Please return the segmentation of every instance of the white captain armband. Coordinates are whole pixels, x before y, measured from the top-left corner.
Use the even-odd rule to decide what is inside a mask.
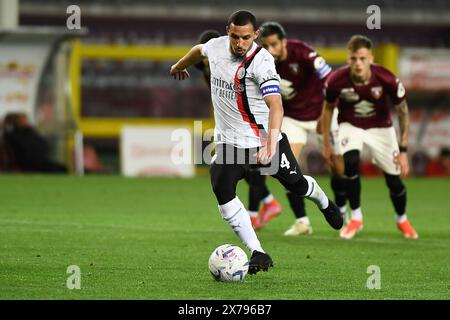
[[[281,94],[280,87],[279,85],[268,85],[270,86],[266,86],[262,88],[261,89],[261,90],[263,97],[273,94]]]
[[[331,68],[322,57],[319,56],[314,59],[314,65],[315,71],[320,80],[326,77],[332,70]]]
[[[266,81],[260,89],[263,97],[274,94],[281,94],[280,85],[279,81],[275,80]]]

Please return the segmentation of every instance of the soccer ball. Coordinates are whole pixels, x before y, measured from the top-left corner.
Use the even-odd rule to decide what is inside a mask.
[[[220,281],[230,282],[243,281],[248,271],[249,263],[247,255],[240,247],[230,244],[224,244],[215,249],[210,256],[208,266],[210,272],[215,280]]]

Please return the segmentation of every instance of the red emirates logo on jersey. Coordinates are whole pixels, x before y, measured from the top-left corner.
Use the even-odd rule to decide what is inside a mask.
[[[381,87],[372,87],[371,90],[371,94],[374,98],[378,100],[382,95],[383,91],[383,88]]]

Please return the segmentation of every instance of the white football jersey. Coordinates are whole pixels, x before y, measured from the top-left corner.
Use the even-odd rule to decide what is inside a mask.
[[[236,57],[231,53],[230,44],[228,36],[221,37],[212,39],[203,45],[202,55],[208,58],[210,70],[211,93],[214,110],[215,123],[214,140],[216,144],[225,143],[240,148],[252,148],[265,145],[268,129],[269,110],[264,100],[264,96],[280,93],[279,75],[277,74],[273,57],[266,49],[259,47],[255,42],[245,57]]]

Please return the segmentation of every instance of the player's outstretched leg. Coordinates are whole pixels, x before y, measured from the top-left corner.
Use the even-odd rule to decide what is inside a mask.
[[[292,184],[289,184],[284,181],[279,179],[282,184],[292,192],[299,196],[303,196],[312,201],[316,204],[318,208],[323,214],[326,220],[331,227],[337,230],[341,229],[343,225],[344,221],[343,215],[341,213],[338,206],[332,201],[328,198],[314,178],[308,176],[304,176],[300,174],[300,180]]]
[[[318,183],[312,177],[302,175],[300,168],[291,150],[287,137],[283,132],[281,141],[279,141],[277,159],[279,165],[277,173],[273,176],[276,178],[283,184],[285,188],[289,190],[298,196],[305,197],[313,201],[324,215],[331,227],[338,230],[343,227],[343,216],[336,204],[329,199],[320,187]]]
[[[306,198],[312,200],[323,214],[326,220],[330,226],[337,230],[341,229],[344,223],[343,216],[338,206],[326,196],[326,195],[314,178],[304,175],[306,176],[302,176],[307,180],[308,184],[308,189],[305,195]]]
[[[237,182],[244,177],[245,173],[243,166],[236,165],[220,164],[213,162],[210,168],[211,182],[213,190],[218,202],[218,207],[222,217],[228,223],[235,233],[250,252],[252,256],[249,263],[249,274],[254,274],[261,270],[267,271],[269,267],[273,267],[273,262],[269,255],[264,251],[256,234],[252,226],[249,215],[245,207],[235,193]],[[222,149],[217,149],[216,152],[221,153]]]
[[[266,271],[273,266],[273,262],[269,255],[264,251],[251,224],[250,218],[244,206],[237,196],[234,199],[224,204],[218,206],[223,219],[228,223],[239,238],[252,254],[252,256],[249,262],[249,274],[255,274],[261,270]]]

